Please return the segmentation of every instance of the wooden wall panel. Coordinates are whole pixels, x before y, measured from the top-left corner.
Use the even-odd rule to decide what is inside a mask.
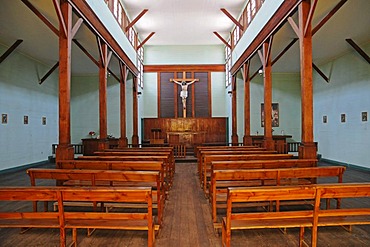
[[[174,86],[178,86],[176,84],[172,83],[170,83],[170,79],[173,78],[174,73],[160,73],[160,87],[159,85],[160,93],[160,99],[159,97],[160,103],[160,117],[175,117],[174,106],[175,108],[174,90]]]
[[[155,128],[157,129],[161,129],[161,138],[165,139],[165,142],[168,142],[167,137],[167,132],[183,132],[187,131],[192,132],[199,132],[206,131],[205,140],[206,143],[213,143],[220,142],[225,143],[227,139],[228,134],[227,125],[227,118],[219,117],[214,118],[144,118],[143,124],[143,128],[144,134],[143,139],[147,140],[151,138],[151,129]]]
[[[194,72],[194,77],[199,79],[199,82],[198,82],[194,84],[195,90],[195,117],[210,117],[209,112],[209,104],[208,97],[209,99],[208,84],[208,73],[206,72],[196,72],[195,74]]]

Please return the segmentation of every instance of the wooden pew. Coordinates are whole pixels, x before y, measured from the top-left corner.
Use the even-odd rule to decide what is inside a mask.
[[[150,161],[156,161],[163,162],[165,165],[165,180],[169,187],[171,187],[173,183],[174,171],[175,168],[168,163],[168,156],[146,155],[143,154],[142,156],[80,156],[79,155],[78,160],[83,160],[110,161],[145,161],[143,162]]]
[[[46,201],[58,201],[58,212],[53,212],[45,211],[39,212],[23,207],[24,211],[20,212],[19,207],[7,207],[15,210],[9,211],[0,211],[0,227],[5,228],[20,228],[24,227],[41,228],[59,228],[60,232],[60,247],[66,247],[66,229],[72,229],[72,234],[73,246],[77,246],[77,229],[83,228],[134,230],[143,230],[148,231],[148,246],[154,246],[154,225],[152,213],[152,191],[150,187],[134,188],[127,188],[101,187],[97,188],[67,187],[2,187],[0,190],[0,201],[6,202],[17,201],[29,202]],[[116,203],[141,203],[146,205],[144,212],[129,211],[131,212],[89,212],[82,208],[78,211],[68,212],[63,206],[66,201],[85,202],[91,202],[96,201]]]
[[[303,246],[304,228],[308,227],[312,228],[311,241],[311,246],[316,247],[318,243],[318,227],[327,226],[359,225],[370,224],[370,206],[369,204],[364,207],[350,207],[343,209],[339,208],[331,209],[322,209],[321,203],[326,199],[348,198],[348,200],[355,198],[368,198],[370,195],[370,183],[344,183],[340,184],[327,184],[300,186],[277,186],[255,187],[244,188],[242,187],[228,188],[226,217],[222,219],[222,246],[231,246],[231,230],[253,229],[276,228],[300,228],[299,239],[299,246]],[[287,211],[269,212],[234,213],[232,210],[233,204],[237,203],[270,201],[271,200],[281,201],[290,200],[315,200],[314,207],[308,210],[302,210],[301,208],[297,210],[291,209]]]
[[[149,186],[153,188],[153,201],[157,204],[158,216],[158,224],[161,225],[162,215],[163,217],[164,201],[164,191],[163,186],[160,182],[160,176],[158,172],[146,171],[127,171],[105,170],[87,170],[65,169],[53,169],[31,168],[26,171],[30,178],[31,186],[36,186],[36,180],[45,179],[49,179],[63,181],[62,185],[67,186],[120,186],[145,187]],[[107,208],[119,205],[109,204],[104,206]],[[93,203],[94,207],[96,207],[98,203]],[[73,202],[72,205],[76,206]],[[71,206],[71,203],[67,204]]]
[[[200,175],[201,171],[201,166],[202,168],[205,161],[205,157],[207,156],[214,155],[237,155],[256,154],[277,154],[277,152],[276,151],[258,150],[255,148],[256,149],[235,150],[231,149],[225,150],[209,150],[201,151],[200,154],[198,161],[198,172]]]
[[[162,185],[164,185],[165,192],[167,193],[168,187],[165,182],[164,166],[163,162],[153,161],[105,161],[83,160],[64,160],[56,162],[56,169],[70,169],[93,170],[110,170],[133,171],[156,171],[160,173],[160,181]]]
[[[254,154],[238,155],[234,155],[231,154],[227,155],[209,155],[204,157],[204,161],[201,168],[201,184],[205,193],[206,193],[207,187],[207,179],[210,175],[211,167],[211,163],[215,161],[236,161],[257,160],[271,160],[286,159],[290,159],[294,156],[290,154]]]
[[[65,238],[65,229],[60,227],[60,220],[63,219],[62,215],[63,211],[59,206],[58,212],[38,211],[31,208],[25,207],[21,210],[17,207],[7,207],[15,210],[11,211],[7,211],[1,210],[0,215],[0,228],[60,228],[60,247],[66,247]],[[55,188],[48,188],[44,187],[40,188],[30,187],[2,187],[0,190],[0,201],[3,202],[11,201],[31,202],[41,201],[45,202],[52,201],[50,202],[58,201],[60,202],[61,198]]]
[[[215,224],[217,221],[217,207],[222,207],[221,202],[226,203],[227,190],[228,187],[262,186],[281,185],[290,185],[309,184],[316,181],[317,178],[328,177],[337,177],[338,184],[343,182],[343,174],[346,168],[343,166],[326,166],[324,167],[287,168],[269,169],[234,170],[213,170],[211,176],[210,199],[212,207],[212,219]],[[276,202],[276,210],[279,211],[279,202]]]

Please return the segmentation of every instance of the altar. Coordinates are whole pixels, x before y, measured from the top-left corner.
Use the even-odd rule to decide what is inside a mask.
[[[189,148],[199,145],[205,142],[206,131],[169,131],[171,132],[167,132],[167,140],[169,144],[181,144]]]

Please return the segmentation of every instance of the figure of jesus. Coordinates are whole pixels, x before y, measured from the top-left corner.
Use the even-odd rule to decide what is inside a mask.
[[[194,83],[195,82],[199,81],[199,79],[195,79],[191,81],[187,82],[183,80],[181,82],[174,79],[169,80],[181,86],[181,89],[180,96],[182,99],[183,109],[186,109],[186,100],[188,96],[188,86]]]

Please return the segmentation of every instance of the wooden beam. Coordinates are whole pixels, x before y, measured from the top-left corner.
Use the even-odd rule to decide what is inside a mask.
[[[292,28],[295,33],[296,33],[297,37],[301,38],[300,37],[300,35],[299,28],[292,18],[293,17],[288,17],[288,21]]]
[[[82,19],[84,18],[79,18],[75,24],[72,29],[72,40],[76,34],[81,26],[84,20]]]
[[[258,55],[263,66],[265,65],[265,60],[263,55],[261,51],[262,50],[258,50]]]
[[[102,45],[103,47],[104,43],[102,43],[100,38],[98,37],[97,36],[97,40],[99,55],[100,59],[99,60],[101,64],[101,66],[103,66],[104,67],[106,63],[104,53],[103,55],[103,50]]]
[[[266,43],[268,43],[268,47],[267,52],[265,58],[265,64],[267,64],[269,59],[270,61],[271,59],[271,55],[272,45],[273,39],[273,35],[272,34],[269,38],[269,41]]]
[[[126,124],[126,86],[128,71],[125,65],[121,62],[119,62],[120,72],[120,134],[119,147],[126,147],[127,145]]]
[[[209,72],[207,71],[216,72],[225,72],[225,65],[223,64],[206,64],[200,65],[201,64],[197,65],[144,65],[144,71],[145,73],[150,72],[180,72],[184,71],[201,72]]]
[[[0,60],[0,65],[16,48],[24,41],[22,40],[18,39],[20,40],[16,40],[14,44],[13,42],[13,45],[7,49],[3,55],[1,55]]]
[[[231,49],[231,45],[219,34],[217,33],[219,32],[213,32],[227,47]]]
[[[291,47],[295,44],[297,40],[299,40],[298,38],[294,38],[279,54],[273,59],[272,64],[272,65],[280,59]]]
[[[304,28],[304,37],[307,33],[307,30],[311,23],[312,23],[312,19],[314,14],[314,10],[315,11],[318,0],[313,0],[312,4],[311,2],[311,7],[310,9],[308,18]]]
[[[229,17],[229,19],[243,31],[244,31],[244,26],[229,13],[225,8],[221,8],[220,10],[228,17]]]
[[[40,80],[39,81],[40,86],[59,66],[59,62],[57,62]]]
[[[313,35],[329,20],[343,5],[348,1],[346,0],[341,0],[325,17],[321,20],[319,24],[312,29],[312,35]]]
[[[314,68],[316,72],[328,83],[329,83],[330,79],[317,67],[313,62],[312,64],[313,70]]]
[[[62,12],[60,8],[60,6],[58,0],[53,0],[53,2],[56,12],[60,25],[60,27],[63,32],[62,32],[65,38],[66,36],[67,38],[67,31],[66,24],[64,20]]]
[[[262,29],[248,47],[241,55],[237,60],[232,67],[231,72],[233,75],[238,72],[241,67],[248,60],[255,54],[265,40],[283,26],[286,20],[286,18],[290,16],[302,0],[292,0],[288,1],[284,1],[279,8]]]
[[[91,62],[92,60],[94,64],[98,66],[99,66],[99,62],[83,47],[76,39],[73,39],[73,41],[85,54],[86,55],[90,58]]]
[[[137,48],[138,51],[155,33],[156,32],[151,32],[140,44]]]
[[[370,59],[369,57],[364,50],[363,50],[351,39],[346,39],[346,40],[360,55],[369,63],[370,63]]]
[[[129,29],[130,28],[138,22],[143,15],[147,12],[148,12],[148,9],[144,9],[133,21],[129,23],[125,29],[126,33]]]
[[[107,69],[110,74],[111,75],[119,82],[120,82],[120,78],[109,68],[107,68]]]
[[[36,16],[48,26],[51,30],[52,31],[58,36],[59,36],[59,30],[40,12],[27,0],[21,0],[35,15],[36,13]]]
[[[69,4],[73,7],[75,13],[79,16],[84,19],[84,22],[88,28],[92,31],[92,33],[101,38],[109,47],[120,61],[127,65],[127,66],[134,76],[137,76],[139,72],[137,68],[135,63],[131,60],[121,47],[118,42],[112,35],[107,28],[99,19],[91,8],[87,1],[83,0],[67,0]]]

